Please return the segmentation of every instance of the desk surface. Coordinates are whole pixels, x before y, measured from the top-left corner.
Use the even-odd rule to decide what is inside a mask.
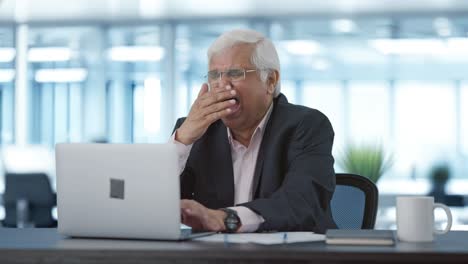
[[[14,229],[0,228],[0,262],[31,263],[61,263],[65,262],[94,263],[194,263],[224,262],[235,263],[283,263],[287,262],[300,263],[442,263],[468,263],[468,231],[455,231],[442,236],[437,236],[433,243],[408,243],[398,242],[394,247],[362,246],[333,246],[320,242],[277,245],[269,246],[250,244],[231,244],[200,242],[178,242],[127,240],[88,239],[65,238],[58,234],[56,229]]]

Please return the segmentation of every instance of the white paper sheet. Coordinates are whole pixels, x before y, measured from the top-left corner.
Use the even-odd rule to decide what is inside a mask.
[[[193,240],[198,241],[211,242],[230,243],[252,243],[268,245],[291,243],[306,242],[325,241],[325,235],[320,234],[316,234],[312,232],[276,232],[274,233],[250,233],[228,234],[215,234],[210,236],[197,238]]]

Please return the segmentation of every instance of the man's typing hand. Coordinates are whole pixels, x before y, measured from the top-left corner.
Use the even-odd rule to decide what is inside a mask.
[[[218,232],[225,230],[224,220],[226,217],[226,213],[220,210],[215,210],[209,209],[205,207],[199,203],[193,200],[181,200],[181,207],[182,223],[191,227],[195,230],[212,231]]]

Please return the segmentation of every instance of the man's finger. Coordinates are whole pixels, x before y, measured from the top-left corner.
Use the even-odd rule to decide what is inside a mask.
[[[223,91],[215,93],[215,94],[204,96],[206,97],[201,98],[200,102],[200,106],[203,107],[205,107],[213,104],[219,102],[228,100],[234,98],[237,94],[238,93],[234,90],[223,90]]]
[[[208,93],[209,89],[208,85],[207,83],[203,83],[203,84],[199,92],[197,98],[198,96],[198,98],[207,93]]]
[[[188,201],[189,200],[181,200],[180,205],[182,212],[185,213],[186,211],[186,210],[190,209],[191,206],[190,205]]]
[[[182,207],[186,206],[190,204],[191,200],[187,199],[181,199],[180,203],[181,207]]]
[[[181,208],[183,212],[188,214],[190,215],[194,215],[197,213],[198,209],[197,207],[198,203],[192,200],[181,200]]]
[[[226,116],[228,115],[233,111],[229,108],[216,112],[212,113],[206,116],[204,121],[209,124],[213,123],[218,120],[225,117]]]
[[[205,108],[202,113],[204,117],[212,113],[221,111],[229,108],[233,106],[236,102],[234,99],[231,99],[227,101],[218,102],[220,103],[213,104]]]
[[[203,94],[206,95],[200,98],[206,99],[206,98],[216,94],[223,93],[227,91],[233,90],[231,86],[230,85],[226,85],[226,86],[222,88],[212,89],[208,89],[208,92]]]

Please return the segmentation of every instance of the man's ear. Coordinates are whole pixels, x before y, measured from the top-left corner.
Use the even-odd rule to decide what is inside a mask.
[[[268,73],[267,84],[268,85],[267,90],[269,94],[273,94],[275,92],[275,88],[279,80],[279,73],[277,70],[273,70]]]

